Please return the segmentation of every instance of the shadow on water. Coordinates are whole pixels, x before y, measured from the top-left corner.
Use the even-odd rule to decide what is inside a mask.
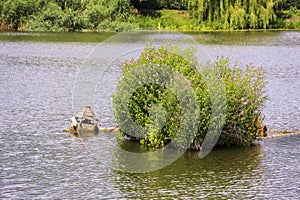
[[[185,34],[190,36],[198,43],[202,45],[245,45],[262,46],[260,45],[270,46],[274,45],[276,46],[280,45],[291,46],[300,45],[299,37],[300,31],[236,31],[232,32],[222,31],[215,31],[211,32],[182,32]],[[101,33],[93,32],[71,32],[73,33],[67,32],[16,32],[0,31],[0,41],[28,42],[69,42],[92,43],[97,43],[102,42],[119,33],[111,32],[99,32]],[[152,35],[152,33],[159,33],[163,34],[168,32],[160,31],[162,32],[155,32],[147,31],[143,33],[145,34]],[[129,42],[133,42],[145,39],[142,33],[142,38],[134,38]]]
[[[237,198],[255,197],[257,188],[260,183],[263,171],[261,164],[262,156],[262,150],[260,146],[255,147],[214,150],[207,156],[203,159],[198,159],[198,152],[186,152],[176,161],[163,169],[147,173],[131,173],[116,171],[112,173],[116,185],[126,198],[136,197],[137,193],[141,195],[140,198],[170,198],[178,195],[182,197],[221,198]],[[121,146],[127,149],[135,145],[131,142],[124,142]],[[130,150],[137,151],[142,151],[136,146]]]
[[[3,40],[3,41],[34,42],[70,42],[91,43],[95,43],[102,42],[108,38],[116,34],[116,33],[112,32],[108,32],[94,33],[91,32],[87,33],[81,33],[59,32],[8,32],[4,31],[6,32],[0,32],[0,41]]]
[[[266,46],[278,46],[285,45],[283,46],[300,45],[299,38],[300,32],[294,31],[284,31],[286,32],[280,31],[237,31],[233,32],[219,31],[214,32],[185,32],[188,34],[192,35],[196,41],[200,44],[211,45],[239,45],[244,46],[248,45],[259,46],[263,45]]]

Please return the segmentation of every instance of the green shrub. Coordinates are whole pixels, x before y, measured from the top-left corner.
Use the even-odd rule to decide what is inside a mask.
[[[226,111],[226,120],[218,145],[239,145],[250,144],[263,134],[262,127],[263,129],[262,120],[263,120],[262,111],[264,104],[268,98],[265,94],[265,89],[266,81],[264,76],[265,72],[262,68],[256,68],[252,66],[246,66],[245,71],[244,71],[236,66],[230,67],[228,59],[221,59],[215,62],[215,66],[218,70],[225,86],[226,94],[226,102],[227,106]]]
[[[116,32],[120,31],[124,31],[128,30],[137,29],[138,27],[139,26],[135,23],[125,22],[117,21],[113,21],[105,20],[101,22],[100,22],[97,27],[97,30],[104,31],[116,31]]]
[[[23,24],[27,24],[25,23],[30,19],[31,15],[35,13],[38,9],[38,8],[35,2],[31,0],[9,0],[5,1],[1,1],[0,19],[2,19],[0,21],[2,21],[6,24],[7,24],[11,25],[13,30],[17,30],[20,29]]]
[[[201,66],[201,73],[196,67],[196,59],[190,49],[169,51],[166,45],[158,48],[152,47],[147,47],[137,60],[133,60],[127,61],[124,65],[120,81],[113,96],[113,110],[115,118],[118,123],[126,122],[128,119],[125,112],[125,106],[129,109],[131,119],[140,127],[147,127],[141,131],[131,134],[121,129],[122,134],[140,142],[142,144],[152,148],[158,148],[168,144],[171,140],[175,148],[185,148],[188,141],[192,149],[199,149],[209,128],[212,115],[211,112],[211,97],[204,74],[212,70],[217,71],[223,83],[226,90],[226,118],[222,133],[218,143],[220,145],[244,145],[249,144],[255,140],[259,134],[262,127],[262,115],[261,111],[267,98],[264,94],[264,88],[266,83],[264,79],[264,71],[260,68],[246,67],[245,72],[236,66],[230,67],[228,59],[222,58],[216,61],[212,67],[205,66]],[[165,68],[170,67],[184,76],[189,82],[194,91],[197,104],[199,108],[199,119],[197,131],[195,135],[188,135],[188,131],[177,137],[179,127],[186,125],[181,123],[180,119],[182,111],[177,98],[175,94],[164,85],[160,85],[151,83],[142,85],[133,92],[129,101],[125,99],[127,90],[133,86],[137,80],[134,74],[129,79],[131,71],[141,66],[146,66],[150,64]],[[162,70],[157,78],[165,78],[173,75]],[[148,76],[149,72],[146,69],[138,74],[139,78]],[[154,104],[161,109],[153,108]],[[182,92],[186,86],[182,84]],[[130,130],[136,130],[133,125]]]
[[[37,15],[33,16],[31,20],[29,20],[29,24],[26,28],[27,30],[42,31],[63,31],[63,19],[65,14],[64,13],[60,6],[59,7],[56,3],[48,2],[43,8]]]

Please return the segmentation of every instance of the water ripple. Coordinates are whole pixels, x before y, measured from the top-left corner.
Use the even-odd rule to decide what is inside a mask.
[[[0,198],[11,199],[40,199],[44,198],[57,199],[63,198],[70,199],[90,199],[101,198],[106,199],[129,198],[181,198],[246,199],[250,198],[263,199],[297,198],[300,194],[299,188],[300,136],[289,137],[262,142],[259,147],[224,150],[216,150],[200,161],[196,153],[188,152],[174,163],[162,170],[141,174],[133,174],[115,171],[109,168],[111,161],[106,153],[107,148],[116,145],[115,137],[108,135],[100,135],[96,137],[84,138],[71,137],[61,131],[69,126],[69,119],[72,114],[72,88],[76,74],[88,53],[96,44],[77,44],[0,42],[0,67],[1,71],[0,84],[0,122],[1,126],[0,143],[1,163],[0,172]],[[223,54],[233,59],[237,59],[244,63],[252,62],[256,65],[265,65],[269,82],[267,89],[270,100],[264,112],[266,116],[266,123],[273,128],[299,128],[300,113],[299,106],[299,63],[298,58],[299,46],[290,45],[283,47],[278,45],[262,46],[226,46],[208,45],[204,46],[213,58],[219,55],[221,48]],[[99,87],[99,106],[103,105],[104,110],[102,122],[107,124],[112,123],[113,119],[106,104],[110,101],[109,95],[101,95],[101,87]],[[101,157],[94,157],[86,144],[101,145],[99,154],[105,156]],[[285,42],[289,39],[298,39],[298,34],[287,33],[282,37]],[[106,73],[116,75],[107,84],[114,84],[117,77],[118,70],[111,70]]]

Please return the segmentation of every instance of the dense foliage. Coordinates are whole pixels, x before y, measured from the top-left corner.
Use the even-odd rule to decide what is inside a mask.
[[[169,0],[169,6],[165,6],[165,1],[159,1],[162,9],[173,9],[176,7],[182,11],[187,11],[183,13],[173,13],[174,16],[169,21],[167,16],[164,12],[160,12],[161,16],[159,17],[152,17],[150,20],[148,14],[146,20],[144,20],[145,25],[140,23],[143,27],[147,27],[148,24],[155,25],[159,28],[163,28],[179,30],[217,30],[221,29],[225,30],[246,29],[292,28],[300,28],[300,12],[296,9],[300,9],[300,4],[295,0],[222,0],[218,1],[204,0],[181,0],[175,1]],[[176,14],[180,16],[183,20],[174,20],[176,18]],[[145,2],[141,8],[145,7],[150,8]],[[290,19],[287,22],[286,19]]]
[[[163,28],[179,30],[231,29],[284,28],[296,28],[300,26],[299,14],[298,10],[300,6],[299,1],[295,0],[222,0],[218,1],[206,0],[100,0],[1,0],[0,9],[0,29],[24,30],[47,31],[56,31],[113,30],[115,31],[142,27]],[[160,12],[164,10],[171,10],[175,12]]]
[[[131,22],[130,16],[130,0],[117,0],[119,1],[111,0],[4,0],[1,11],[0,19],[2,26],[8,26],[15,30],[21,29],[30,30],[45,31],[49,30],[56,31],[94,30],[96,29],[100,30],[133,28],[135,24]]]
[[[253,29],[260,28],[264,28],[264,29],[272,27],[271,25],[277,21],[277,13],[278,7],[282,0],[222,0],[218,1],[204,0],[190,0],[188,6],[191,11],[193,16],[197,19],[199,23],[206,21],[215,25],[217,29],[243,29],[248,28]]]
[[[270,23],[276,20],[276,15],[274,10],[280,0],[237,0],[233,1],[225,0],[216,1],[204,0],[197,1],[193,0],[189,0],[189,7],[192,12],[192,15],[197,18],[198,22],[207,21],[210,23],[213,22],[222,29],[227,29],[231,28],[233,29],[256,28],[267,28]]]
[[[181,114],[181,108],[175,94],[170,91],[167,87],[160,85],[151,83],[141,86],[133,93],[128,103],[125,93],[135,84],[136,78],[125,78],[135,68],[149,64],[163,67],[170,67],[183,75],[189,82],[194,91],[199,108],[199,119],[197,133],[192,136],[193,141],[190,148],[195,149],[199,149],[208,130],[212,116],[211,109],[211,97],[206,80],[201,74],[205,74],[211,70],[215,70],[221,78],[226,90],[226,118],[222,133],[218,143],[220,145],[247,145],[255,141],[261,132],[263,119],[261,111],[267,98],[264,93],[264,88],[266,83],[264,79],[264,71],[261,69],[247,66],[244,71],[236,66],[230,66],[228,59],[222,58],[215,62],[213,67],[201,66],[201,73],[195,66],[195,62],[188,61],[196,59],[185,59],[183,55],[187,55],[193,58],[193,55],[189,49],[181,51],[178,55],[164,46],[157,49],[154,47],[147,47],[137,60],[131,60],[125,63],[120,81],[113,96],[114,115],[117,122],[122,123],[128,120],[124,108],[128,106],[131,118],[135,123],[141,127],[148,127],[136,135],[132,135],[121,129],[124,135],[128,136],[151,148],[158,148],[168,144],[171,140],[176,148],[183,148],[190,139],[191,135],[181,135],[188,133],[183,133],[178,137],[174,138],[180,126],[184,126],[180,120]],[[154,119],[151,114],[154,105],[158,104],[163,109],[165,113],[158,109]],[[138,78],[149,76],[149,72],[146,70],[138,73]],[[168,75],[162,70],[158,78]],[[182,85],[182,90],[185,90],[186,86]],[[162,125],[160,124],[162,120],[166,122]],[[135,130],[134,125],[131,130]]]

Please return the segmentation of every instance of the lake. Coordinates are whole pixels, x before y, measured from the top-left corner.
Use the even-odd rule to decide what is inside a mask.
[[[0,86],[0,118],[1,122],[0,149],[1,154],[0,179],[0,198],[11,199],[40,199],[44,198],[57,199],[75,199],[158,198],[250,199],[295,199],[300,196],[300,135],[261,141],[259,146],[254,147],[214,150],[203,159],[199,159],[196,152],[186,152],[177,160],[163,169],[146,173],[131,173],[112,169],[109,149],[117,144],[114,134],[104,133],[94,137],[83,138],[73,137],[61,130],[68,128],[70,118],[81,105],[72,96],[84,69],[88,60],[98,53],[109,58],[113,54],[123,49],[127,49],[116,61],[101,69],[102,76],[97,79],[97,87],[92,100],[95,111],[99,117],[103,126],[115,126],[111,110],[111,95],[120,74],[120,62],[138,56],[146,41],[160,41],[169,40],[175,43],[178,38],[169,33],[148,33],[123,41],[115,40],[107,46],[102,45],[103,40],[116,37],[116,34],[104,33],[22,33],[0,32],[0,67],[1,71]],[[216,32],[186,33],[185,37],[197,43],[204,59],[215,59],[219,56],[229,57],[233,64],[236,60],[242,66],[249,63],[255,66],[263,66],[266,70],[267,87],[266,92],[270,98],[264,110],[264,123],[271,129],[283,129],[287,130],[300,129],[300,32],[292,31],[263,31],[261,32]],[[127,148],[139,148],[131,142],[121,144]],[[83,74],[82,79],[89,80],[90,76]]]

